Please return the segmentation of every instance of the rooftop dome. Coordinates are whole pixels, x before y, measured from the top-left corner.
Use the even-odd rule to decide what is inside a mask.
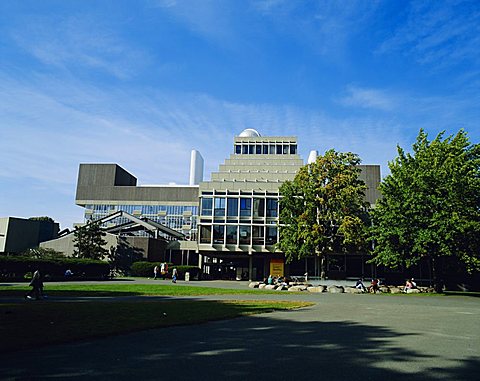
[[[259,137],[261,136],[259,132],[254,129],[248,128],[247,128],[240,133],[239,137]]]

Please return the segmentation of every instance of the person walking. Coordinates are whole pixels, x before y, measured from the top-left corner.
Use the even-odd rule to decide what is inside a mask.
[[[175,283],[176,283],[178,274],[178,272],[176,268],[173,268],[172,273],[172,282]]]
[[[25,295],[25,299],[34,299],[38,300],[41,299],[43,291],[43,283],[40,271],[37,269],[34,273],[31,281],[29,285],[33,288]]]
[[[154,280],[156,280],[158,275],[159,269],[160,268],[156,265],[154,268]]]

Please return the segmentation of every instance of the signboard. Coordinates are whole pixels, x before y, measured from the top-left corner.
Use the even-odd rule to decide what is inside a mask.
[[[285,275],[284,274],[284,260],[282,259],[271,259],[270,262],[270,274],[276,277]]]

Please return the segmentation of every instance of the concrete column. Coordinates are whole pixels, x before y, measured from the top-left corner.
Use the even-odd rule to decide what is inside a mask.
[[[252,256],[249,256],[249,281],[253,281],[252,273],[253,271],[253,260]]]

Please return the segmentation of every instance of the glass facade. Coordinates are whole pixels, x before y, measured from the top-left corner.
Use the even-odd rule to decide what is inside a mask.
[[[291,143],[262,143],[258,142],[255,144],[244,142],[246,143],[237,143],[234,147],[234,151],[236,155],[258,155],[262,154],[264,155],[268,154],[285,155],[297,155],[297,144]]]
[[[201,222],[200,244],[238,245],[265,246],[272,246],[278,242],[278,216],[279,198],[278,194],[274,195],[266,194],[261,195],[251,192],[252,196],[240,195],[238,191],[236,195],[231,194],[218,196],[218,192],[212,197],[208,194],[201,197]]]
[[[178,231],[186,235],[186,240],[197,240],[198,206],[174,205],[133,205],[125,204],[121,205],[105,204],[91,204],[86,206],[85,213],[85,221],[101,219],[118,211],[123,211],[140,218],[144,217]],[[128,222],[127,218],[118,218],[107,223],[120,224]],[[210,198],[210,210],[212,204]]]

